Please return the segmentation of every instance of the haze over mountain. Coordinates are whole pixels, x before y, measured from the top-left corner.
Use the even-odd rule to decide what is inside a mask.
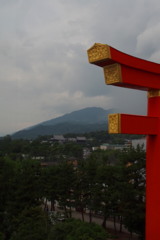
[[[107,116],[108,114],[113,112],[113,109],[110,109],[106,110],[101,108],[95,107],[91,107],[69,113],[57,118],[52,119],[41,123],[30,127],[31,128],[24,129],[17,132],[12,135],[12,138],[17,139],[33,139],[39,136],[50,135],[58,134],[75,133],[84,133],[94,131],[107,130]]]

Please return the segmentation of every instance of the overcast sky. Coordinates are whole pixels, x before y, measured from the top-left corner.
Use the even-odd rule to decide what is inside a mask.
[[[95,106],[105,108],[103,109],[115,108],[124,113],[146,114],[147,97],[145,92],[125,89],[105,85],[102,69],[88,63],[87,51],[95,42],[108,44],[113,47],[132,55],[152,61],[160,62],[160,0],[44,0],[0,0],[0,135],[10,134],[16,131],[24,128],[62,115],[82,108]]]

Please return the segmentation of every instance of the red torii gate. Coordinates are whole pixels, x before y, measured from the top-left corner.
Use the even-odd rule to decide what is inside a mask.
[[[160,64],[151,62],[128,55],[113,48],[105,44],[95,43],[88,51],[89,62],[98,66],[103,67],[106,84],[141,90],[148,91],[148,109],[147,116],[143,116],[123,114],[109,114],[109,133],[147,134],[146,170],[146,240],[160,240]]]

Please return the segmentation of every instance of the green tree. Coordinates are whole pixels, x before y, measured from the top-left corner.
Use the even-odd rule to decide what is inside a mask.
[[[9,234],[9,230],[10,226],[8,224],[8,206],[12,193],[13,195],[14,189],[14,184],[13,184],[16,174],[15,167],[16,163],[11,160],[10,158],[6,157],[0,157],[0,167],[1,165],[0,172],[0,219],[1,223],[0,228],[0,232],[4,233],[4,236],[6,236]]]
[[[47,208],[47,201],[49,200],[51,203],[51,209],[49,210],[54,211],[55,209],[55,201],[58,200],[58,196],[59,180],[59,166],[57,165],[55,165],[50,167],[42,169],[42,173],[40,181],[41,183],[41,194],[42,196],[45,200],[45,208]]]
[[[101,166],[98,168],[97,175],[97,190],[96,199],[97,197],[96,204],[98,209],[97,210],[101,211],[101,214],[103,217],[102,227],[106,228],[106,222],[109,217],[112,216],[115,218],[118,213],[119,215],[118,210],[120,202],[120,191],[123,189],[120,189],[120,180],[121,182],[120,170],[118,166],[114,166],[106,165],[105,166]]]
[[[27,208],[22,211],[17,218],[15,222],[16,226],[15,230],[12,234],[10,240],[34,240],[32,239],[41,240],[48,239],[48,233],[50,228],[47,216],[45,214],[42,210],[41,208],[36,207],[34,208]]]
[[[63,223],[56,224],[52,229],[50,233],[49,240],[106,240],[109,238],[109,234],[102,228],[98,225],[91,223],[93,224],[91,224],[77,220],[70,219]]]
[[[145,153],[142,147],[138,146],[136,149],[132,148],[127,152],[123,152],[121,156],[123,168],[123,173],[125,184],[124,190],[121,193],[123,205],[123,213],[124,220],[123,220],[126,227],[131,233],[135,232],[141,235],[142,239],[144,239],[145,231],[145,178],[146,180],[145,173],[145,164],[146,162]]]
[[[75,143],[68,143],[64,145],[64,148],[63,152],[65,156],[66,155],[68,157],[74,157],[78,159],[81,159],[83,154],[82,146]]]
[[[58,168],[58,185],[57,190],[59,205],[65,210],[66,216],[68,216],[68,212],[67,208],[69,208],[69,215],[71,218],[71,208],[73,204],[73,194],[75,183],[75,175],[73,165],[66,162],[64,162],[60,164]]]
[[[80,180],[82,188],[82,192],[83,204],[85,203],[86,207],[89,211],[89,221],[92,222],[92,216],[96,206],[95,204],[96,186],[96,178],[97,170],[99,163],[96,157],[93,158],[93,154],[92,156],[85,160],[78,170],[80,173],[81,178]]]
[[[75,176],[76,176],[74,192],[75,208],[77,211],[81,212],[82,218],[83,222],[84,220],[84,213],[87,206],[88,197],[90,193],[89,194],[88,183],[88,177],[86,169],[86,165],[84,161],[80,161],[77,168],[75,172]]]
[[[5,159],[5,163],[7,171],[2,172],[5,179],[2,186],[4,190],[4,194],[0,195],[3,197],[3,211],[1,212],[2,222],[1,226],[5,235],[5,239],[9,239],[11,234],[15,230],[16,226],[16,220],[19,215],[25,208],[29,207],[33,207],[37,206],[41,204],[39,190],[39,170],[40,170],[36,162],[24,160],[23,162],[19,161],[19,162]]]
[[[41,204],[41,198],[40,200],[41,195],[40,188],[40,173],[41,171],[39,163],[33,160],[26,160],[20,161],[17,168],[16,169],[16,175],[14,179],[14,190],[12,193],[9,204],[12,209],[13,212],[14,210],[16,215],[18,211],[22,211],[25,207],[30,207],[37,206]]]

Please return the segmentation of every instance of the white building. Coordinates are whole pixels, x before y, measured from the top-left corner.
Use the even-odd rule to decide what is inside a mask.
[[[139,146],[143,146],[143,149],[146,150],[146,138],[141,138],[143,139],[137,139],[131,140],[132,142],[132,147],[137,148],[138,144]]]

